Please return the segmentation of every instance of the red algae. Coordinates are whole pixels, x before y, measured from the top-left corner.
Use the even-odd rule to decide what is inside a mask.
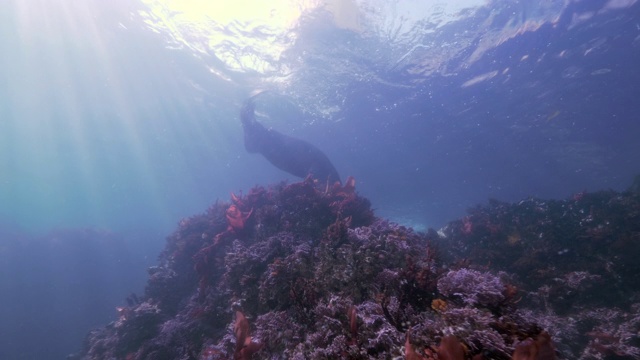
[[[637,256],[640,245],[640,198],[637,193],[591,192],[565,200],[544,201],[531,198],[515,204],[494,202],[470,210],[469,215],[436,231],[421,233],[376,217],[368,200],[357,194],[354,179],[332,187],[319,187],[311,178],[300,182],[251,189],[246,195],[233,195],[230,203],[215,203],[207,212],[181,221],[177,230],[169,236],[158,265],[150,269],[146,292],[121,310],[119,320],[89,334],[84,348],[74,359],[328,359],[486,359],[625,358],[640,359],[640,299]]]

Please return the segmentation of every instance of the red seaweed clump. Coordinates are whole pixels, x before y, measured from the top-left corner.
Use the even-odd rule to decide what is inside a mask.
[[[320,188],[311,178],[297,183],[254,188],[245,195],[232,195],[230,202],[217,202],[203,214],[181,221],[160,256],[158,266],[149,269],[150,277],[144,294],[119,309],[120,319],[89,334],[83,350],[74,359],[183,359],[188,360],[239,359],[475,359],[640,359],[640,293],[636,274],[640,272],[640,199],[637,193],[585,193],[564,201],[526,200],[516,204],[495,202],[471,210],[467,217],[423,234],[374,216],[368,200],[358,195],[351,177],[344,184]]]

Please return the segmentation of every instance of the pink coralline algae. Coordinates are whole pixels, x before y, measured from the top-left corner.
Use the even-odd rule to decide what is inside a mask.
[[[640,359],[640,261],[640,197],[635,191],[588,193],[566,200],[544,201],[530,198],[514,205],[494,201],[470,210],[469,215],[442,228],[422,233],[375,217],[368,201],[357,194],[353,178],[343,186],[321,187],[310,178],[298,183],[253,188],[245,195],[233,196],[230,203],[218,202],[202,214],[183,220],[169,238],[156,266],[150,269],[145,293],[119,309],[120,319],[89,334],[84,347],[73,359],[186,360],[243,359],[449,359],[456,360],[506,359],[528,360],[569,359]]]
[[[464,269],[453,270],[446,273],[438,280],[438,291],[444,296],[453,298],[459,297],[465,305],[489,307],[498,307],[505,299],[504,293],[507,287],[498,277],[487,272],[480,272],[475,270],[463,268]]]

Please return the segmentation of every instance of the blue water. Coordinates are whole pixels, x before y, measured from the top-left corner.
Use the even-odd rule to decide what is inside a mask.
[[[47,350],[57,359],[75,350],[87,329],[108,322],[116,313],[112,310],[131,292],[141,292],[149,267],[178,220],[203,211],[213,202],[256,185],[296,179],[272,167],[264,158],[244,151],[238,113],[241,103],[256,89],[269,90],[258,105],[261,121],[277,130],[310,141],[327,153],[342,176],[355,176],[359,193],[372,201],[378,215],[418,228],[437,227],[465,214],[467,208],[491,198],[514,202],[526,197],[563,198],[584,190],[625,189],[640,170],[640,101],[640,6],[635,0],[518,2],[494,1],[448,13],[443,3],[367,1],[349,3],[354,11],[308,9],[295,24],[284,30],[244,21],[218,24],[214,20],[171,32],[143,2],[78,0],[9,0],[0,5],[0,307],[12,316],[0,326],[0,358],[34,359]],[[69,336],[46,346],[33,346],[33,338],[42,339],[67,327]],[[69,245],[75,241],[87,242],[89,249],[76,254]],[[95,297],[94,283],[103,283],[104,296]],[[184,21],[176,11],[169,20]],[[81,301],[86,311],[77,310]]]

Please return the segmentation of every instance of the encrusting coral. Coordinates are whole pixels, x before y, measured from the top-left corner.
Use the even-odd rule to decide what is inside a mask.
[[[231,203],[215,203],[206,213],[183,220],[169,239],[156,267],[149,269],[150,278],[143,297],[120,309],[121,319],[89,334],[84,349],[75,359],[190,359],[197,360],[230,359],[475,359],[640,359],[640,301],[637,254],[640,249],[640,200],[637,193],[593,193],[561,201],[526,200],[518,204],[492,202],[486,207],[478,207],[462,220],[452,222],[437,233],[433,229],[424,234],[373,216],[369,201],[356,194],[352,177],[343,185],[320,187],[312,180],[251,189],[246,195],[232,196]]]

